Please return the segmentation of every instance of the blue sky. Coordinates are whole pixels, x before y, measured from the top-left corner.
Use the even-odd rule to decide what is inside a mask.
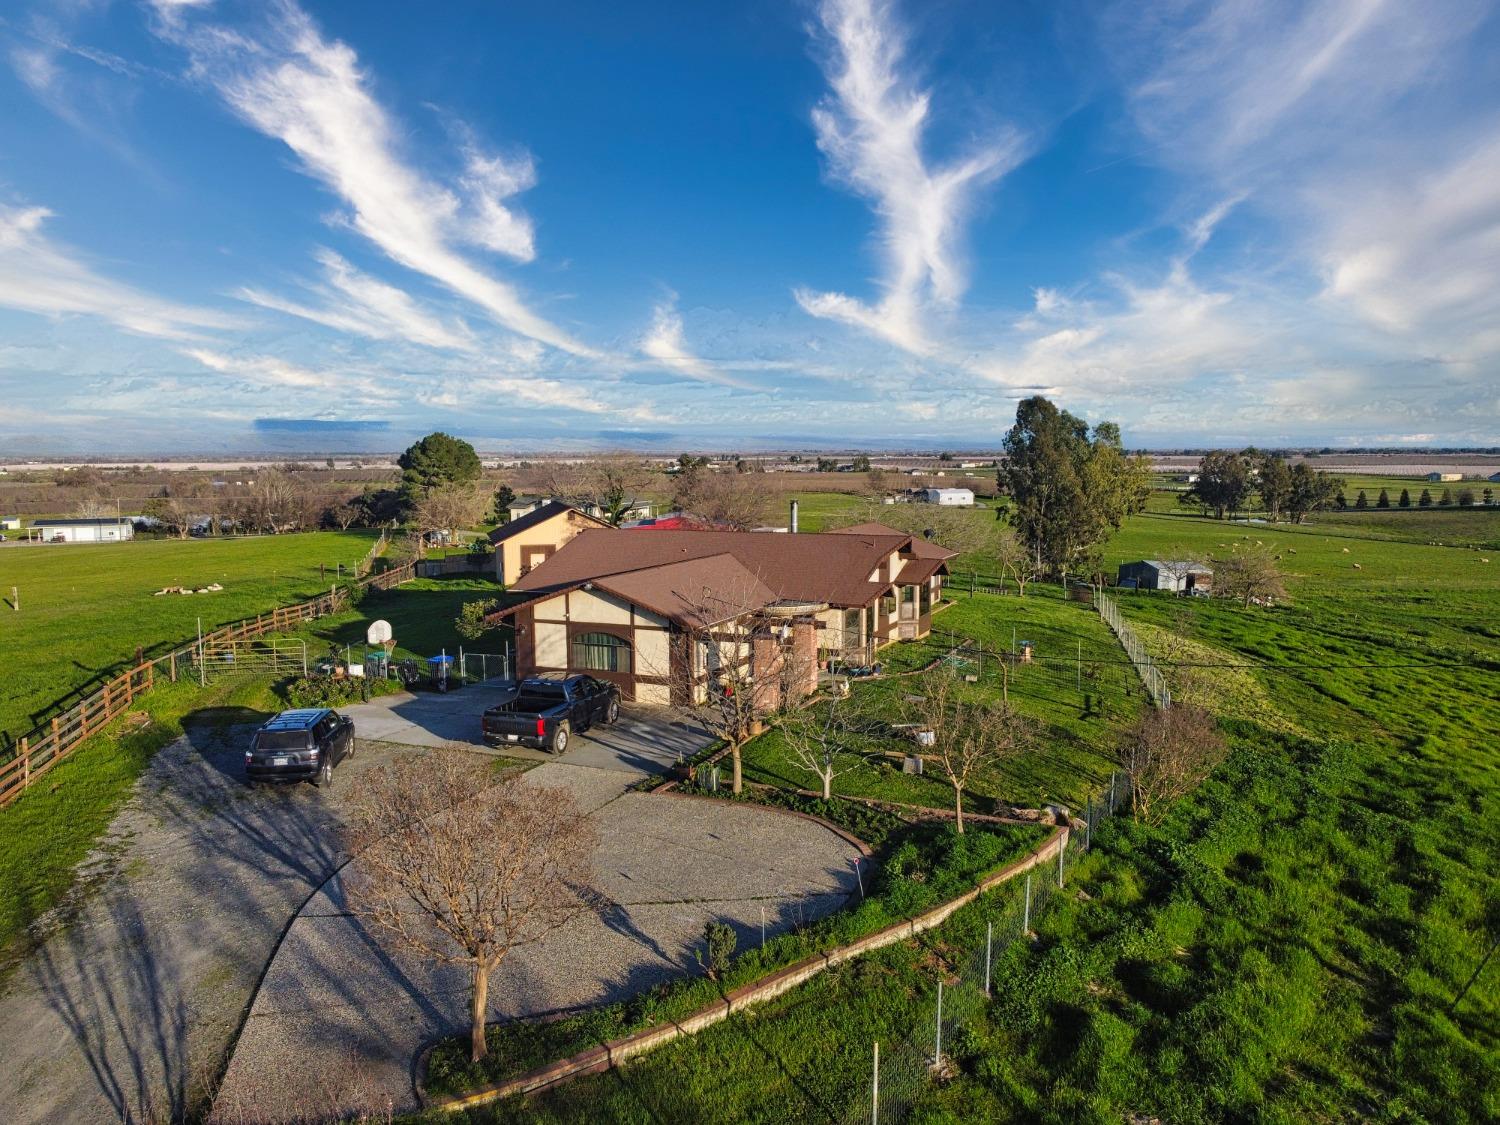
[[[1128,444],[1499,444],[1500,430],[1500,20],[1492,3],[1320,0],[1195,4],[839,0],[705,4],[147,0],[53,0],[5,5],[0,30],[0,449],[65,452],[388,447],[441,427],[491,447],[994,446],[1023,396],[1040,391],[1088,418],[1120,421]]]

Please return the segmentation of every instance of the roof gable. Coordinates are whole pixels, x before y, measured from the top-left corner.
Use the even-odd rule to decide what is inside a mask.
[[[570,505],[554,500],[500,526],[490,533],[489,540],[491,544],[498,544],[523,531],[527,530],[554,518],[571,512],[579,518],[600,527],[608,527],[605,522],[589,515]]]

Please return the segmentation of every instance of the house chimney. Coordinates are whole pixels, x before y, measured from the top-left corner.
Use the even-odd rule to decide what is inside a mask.
[[[795,535],[798,531],[798,500],[792,499],[790,505],[790,532]]]

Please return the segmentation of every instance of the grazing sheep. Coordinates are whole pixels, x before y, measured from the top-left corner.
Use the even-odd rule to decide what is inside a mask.
[[[1362,565],[1356,562],[1352,564],[1353,569],[1359,570],[1362,569]]]
[[[1289,554],[1295,555],[1297,552],[1295,548],[1288,548],[1287,550]]]
[[[1343,554],[1344,553],[1346,554],[1351,553],[1350,552],[1349,548],[1345,547],[1341,549]]]
[[[1486,557],[1481,557],[1480,559],[1481,563],[1489,564],[1490,560]]]

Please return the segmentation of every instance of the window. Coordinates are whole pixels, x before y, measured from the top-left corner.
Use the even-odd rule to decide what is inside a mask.
[[[843,645],[847,648],[857,647],[862,643],[863,621],[863,611],[859,609],[849,609],[844,612],[843,619]]]
[[[931,612],[932,604],[932,591],[930,582],[924,582],[919,589],[919,614],[926,615]]]
[[[572,659],[572,668],[594,672],[630,673],[631,669],[630,646],[626,640],[610,633],[594,632],[577,635],[572,642]]]

